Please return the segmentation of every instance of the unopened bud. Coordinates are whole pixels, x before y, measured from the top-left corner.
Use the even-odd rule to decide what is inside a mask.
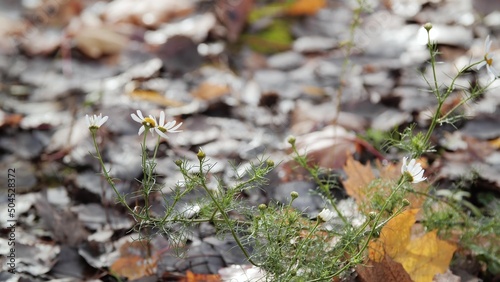
[[[267,205],[265,204],[261,204],[258,206],[259,210],[264,211],[266,208],[267,210]]]
[[[287,142],[293,146],[295,145],[296,139],[294,136],[290,136],[287,138]]]
[[[201,161],[204,159],[205,159],[206,155],[200,146],[198,153],[197,154],[198,159]]]
[[[274,167],[275,164],[274,161],[270,160],[267,160],[266,163],[267,167]]]
[[[183,162],[181,162],[183,161],[179,159],[174,162],[176,166],[181,167]]]
[[[293,200],[297,198],[298,198],[299,194],[298,192],[294,191],[290,193],[290,195],[292,199]]]
[[[403,199],[402,202],[403,206],[409,206],[411,204],[409,200],[405,199]]]
[[[425,30],[426,29],[428,31],[430,31],[432,28],[433,27],[431,23],[427,22],[429,23],[427,23],[423,26]]]
[[[373,211],[369,213],[368,216],[370,220],[374,220],[377,216],[377,213]]]

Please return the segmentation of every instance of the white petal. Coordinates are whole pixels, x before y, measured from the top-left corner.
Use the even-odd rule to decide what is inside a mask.
[[[108,116],[104,116],[100,121],[98,125],[99,127],[103,125],[108,119]]]
[[[182,124],[182,122],[180,123],[176,126],[172,128],[171,127],[168,131],[173,133],[182,132],[182,130],[177,130]]]
[[[144,121],[136,115],[135,114],[131,114],[132,119],[137,122],[140,123],[141,123]]]
[[[142,121],[144,118],[144,116],[143,116],[141,111],[139,110],[137,110],[137,115]]]
[[[141,126],[139,130],[138,135],[141,135],[145,130],[145,126],[143,126],[145,125]]]
[[[168,136],[158,128],[155,128],[156,133],[162,137],[166,139],[168,139]]]
[[[403,157],[403,159],[401,169],[401,173],[404,174],[406,170],[407,166],[406,168],[407,159],[408,159],[407,157]]]
[[[88,113],[85,117],[86,119],[87,125],[90,127],[92,125],[89,118]]]
[[[159,126],[164,126],[165,118],[165,114],[162,110],[160,113],[159,124]]]
[[[490,38],[490,36],[488,35],[485,40],[485,53],[489,53],[491,47],[492,41]]]

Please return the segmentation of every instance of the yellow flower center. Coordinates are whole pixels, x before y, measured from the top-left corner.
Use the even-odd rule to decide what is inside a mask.
[[[158,126],[160,127],[157,127],[160,131],[164,133],[167,132],[167,128],[166,130],[164,127]]]
[[[493,58],[488,58],[486,54],[484,58],[486,62],[489,66],[492,66],[493,60]]]
[[[156,123],[155,120],[149,117],[148,117],[144,118],[142,125],[143,124],[145,126],[151,127],[152,128],[156,127]]]

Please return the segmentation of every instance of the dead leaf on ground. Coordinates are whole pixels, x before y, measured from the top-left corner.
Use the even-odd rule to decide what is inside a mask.
[[[132,23],[150,28],[156,28],[162,24],[170,21],[176,18],[188,15],[195,9],[193,1],[187,0],[183,1],[173,0],[164,0],[160,1],[156,0],[143,0],[139,1],[133,0],[117,0],[108,4],[107,11],[103,14],[106,20],[113,23],[120,22]]]
[[[359,276],[361,282],[413,282],[409,274],[408,274],[400,263],[396,262],[386,255],[382,260],[378,262],[372,261],[368,262],[367,265],[359,265],[356,269]]]
[[[347,176],[347,179],[343,181],[347,194],[355,199],[361,211],[366,214],[371,211],[372,211],[370,203],[376,194],[388,197],[396,184],[401,174],[399,166],[391,163],[385,166],[378,160],[374,163],[380,177],[376,177],[374,170],[369,162],[364,165],[354,159],[352,155],[346,157],[346,162],[343,169]],[[426,197],[423,195],[412,193],[408,193],[406,196],[410,203],[410,208],[417,208],[421,207]],[[428,185],[424,182],[415,185],[416,191],[424,192],[428,190]],[[382,181],[374,181],[379,179]]]
[[[251,11],[254,4],[254,0],[242,0],[238,1],[224,0],[216,0],[216,7],[215,11],[220,21],[226,26],[227,30],[227,36],[230,42],[234,42],[237,40],[247,21],[247,19]]]
[[[121,35],[110,29],[102,27],[87,27],[77,32],[74,38],[77,48],[90,58],[96,59],[101,57],[105,55],[111,55],[119,53],[125,46],[128,40],[125,36]]]
[[[180,282],[218,282],[222,281],[219,274],[197,274],[192,272],[188,270],[184,279],[180,280]]]
[[[153,90],[141,89],[134,89],[128,94],[134,99],[135,99],[147,101],[159,105],[166,107],[179,107],[183,105],[184,104],[180,102],[172,99],[167,98],[159,93],[159,92]]]
[[[294,16],[304,16],[313,15],[317,13],[320,9],[326,7],[326,0],[298,0],[294,2],[294,3],[290,5],[286,11],[287,14]]]
[[[133,280],[156,274],[156,269],[158,258],[159,257],[155,255],[148,257],[148,253],[152,252],[150,243],[145,240],[137,240],[130,242],[125,242],[120,248],[120,257],[111,265],[110,270],[114,274]]]
[[[320,131],[310,133],[297,137],[296,147],[301,154],[307,153],[308,159],[310,162],[325,168],[340,168],[344,165],[348,155],[351,155],[355,153],[357,149],[356,144],[356,137],[354,133],[348,131],[342,127],[330,125],[324,128]]]
[[[443,273],[447,270],[454,252],[456,251],[456,246],[446,241],[437,238],[437,229],[417,238],[413,238],[411,231],[412,227],[416,221],[416,215],[420,209],[410,209],[403,212],[392,219],[383,227],[379,238],[369,243],[369,259],[375,262],[380,262],[387,256],[397,262],[401,263],[414,282],[431,282],[434,276],[439,273]]]
[[[228,85],[224,85],[216,84],[209,82],[202,82],[192,93],[193,96],[199,99],[206,100],[210,100],[219,98],[230,93],[230,90]]]

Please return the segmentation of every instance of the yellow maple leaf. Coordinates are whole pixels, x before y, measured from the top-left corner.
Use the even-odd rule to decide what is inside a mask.
[[[431,282],[435,274],[440,273],[444,273],[448,267],[454,252],[456,250],[456,246],[446,241],[437,238],[437,230],[432,231],[418,238],[411,238],[411,229],[416,221],[415,215],[418,213],[419,209],[410,209],[403,212],[392,219],[383,227],[379,238],[369,243],[369,258],[373,261],[380,262],[386,255],[395,261],[401,263],[414,282]]]

